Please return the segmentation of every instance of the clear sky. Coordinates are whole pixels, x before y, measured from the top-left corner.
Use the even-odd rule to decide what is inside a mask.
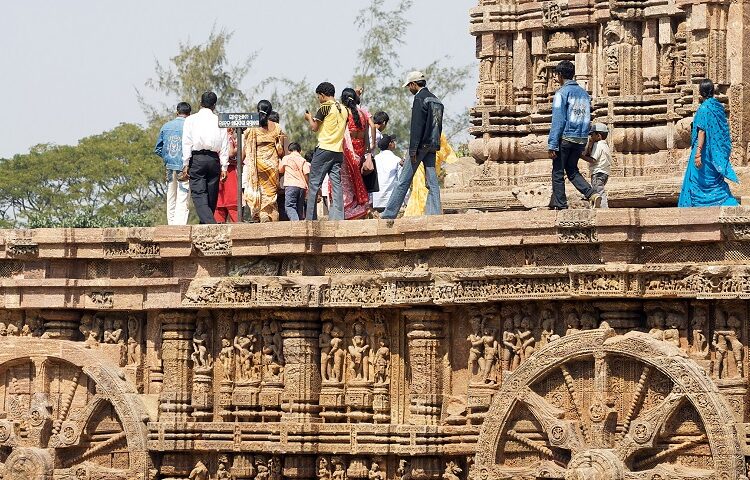
[[[145,118],[137,102],[135,90],[154,74],[155,60],[165,63],[176,54],[181,41],[203,42],[213,27],[235,32],[229,48],[229,60],[235,63],[254,51],[260,52],[247,81],[248,87],[271,75],[296,79],[306,78],[313,84],[329,79],[339,88],[348,82],[354,69],[360,35],[353,23],[357,12],[368,0],[241,0],[221,3],[197,0],[39,0],[4,2],[0,83],[6,114],[0,117],[0,158],[26,152],[37,143],[73,144],[80,138],[108,130],[122,122],[143,123]],[[401,48],[400,59],[403,69],[420,68],[437,58],[452,66],[475,64],[475,40],[469,33],[468,11],[478,0],[415,0],[409,15],[411,22],[407,43]],[[463,108],[474,105],[477,71],[473,67],[465,91],[446,107]]]

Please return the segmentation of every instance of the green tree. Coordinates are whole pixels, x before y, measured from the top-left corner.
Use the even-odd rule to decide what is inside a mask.
[[[364,87],[363,101],[373,114],[381,109],[390,115],[389,132],[397,136],[402,147],[408,144],[411,113],[412,96],[401,84],[408,70],[418,69],[423,71],[429,79],[429,89],[445,102],[465,88],[470,66],[456,67],[445,67],[441,66],[445,59],[428,62],[418,68],[414,67],[404,70],[399,61],[398,49],[404,45],[405,36],[411,23],[406,16],[412,7],[413,0],[402,0],[390,11],[385,6],[385,0],[370,0],[369,4],[359,12],[357,25],[362,33],[361,45],[358,51],[358,67],[352,78],[352,85]],[[458,112],[447,111],[444,121],[444,132],[449,139],[454,138],[468,127],[468,108]]]
[[[152,153],[155,132],[133,124],[122,124],[112,130],[83,139],[75,146],[37,145],[27,154],[17,155],[10,159],[0,161],[0,210],[6,213],[0,219],[9,225],[33,227],[147,225],[163,221],[162,199],[164,195],[164,173],[161,163]]]
[[[304,118],[304,112],[307,110],[314,113],[318,107],[313,87],[304,79],[297,81],[281,78],[270,79],[270,84],[275,87],[270,97],[271,102],[280,115],[280,120],[288,137],[290,142],[296,142],[300,144],[304,153],[312,152],[317,143],[316,133],[312,132]]]
[[[231,64],[227,57],[226,48],[232,37],[232,33],[222,30],[211,32],[207,40],[202,44],[180,43],[178,53],[170,59],[170,64],[164,65],[157,60],[155,68],[155,76],[145,82],[148,88],[168,98],[171,106],[164,103],[149,104],[144,95],[138,92],[138,99],[151,124],[159,124],[174,113],[175,105],[181,101],[188,101],[195,112],[199,108],[201,95],[207,91],[214,91],[218,97],[217,109],[225,111],[232,110],[244,111],[250,108],[250,100],[257,89],[250,88],[247,93],[242,90],[241,86],[256,57],[255,52],[237,64]]]

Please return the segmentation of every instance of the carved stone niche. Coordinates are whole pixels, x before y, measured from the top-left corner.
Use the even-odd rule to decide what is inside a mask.
[[[384,313],[358,310],[343,312],[327,310],[322,313],[322,328],[319,338],[321,376],[322,382],[320,399],[321,417],[327,422],[363,422],[386,423],[390,421],[391,341]]]
[[[747,357],[745,336],[747,321],[746,306],[741,302],[720,302],[715,305],[714,312],[714,328],[711,338],[711,348],[712,366],[711,375],[730,406],[738,422],[744,422],[747,416],[746,394],[748,381],[745,375],[747,371]]]

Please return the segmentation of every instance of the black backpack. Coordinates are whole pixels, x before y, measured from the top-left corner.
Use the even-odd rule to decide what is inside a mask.
[[[438,152],[441,147],[441,139],[443,123],[444,106],[437,97],[429,97],[424,100],[424,106],[427,112],[425,131],[423,138],[424,142],[423,148],[431,152]]]

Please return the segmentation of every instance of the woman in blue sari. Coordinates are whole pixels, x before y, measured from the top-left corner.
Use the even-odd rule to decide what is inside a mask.
[[[699,88],[702,102],[694,117],[692,132],[692,149],[678,203],[679,207],[731,206],[739,204],[731,192],[725,179],[738,183],[738,179],[730,163],[731,143],[729,127],[725,110],[722,104],[714,98],[714,85],[711,80],[706,79],[701,82]]]

